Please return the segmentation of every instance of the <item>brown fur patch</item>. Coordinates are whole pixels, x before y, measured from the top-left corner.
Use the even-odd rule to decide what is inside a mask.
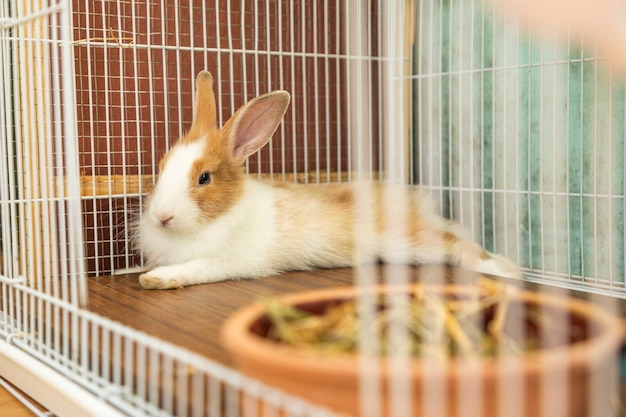
[[[322,197],[327,200],[329,204],[337,205],[342,206],[352,206],[354,202],[353,192],[351,188],[344,186],[337,185],[339,186],[326,186],[325,192]]]
[[[166,165],[170,155],[170,153],[169,151],[165,153],[159,163],[158,167],[158,171],[159,173],[163,171]]]
[[[458,266],[462,259],[458,251],[458,247],[459,239],[456,235],[452,233],[447,231],[443,231],[440,238],[445,249],[445,253],[443,263],[452,266]]]
[[[186,142],[195,140],[206,134],[210,135],[217,132],[216,104],[213,89],[213,76],[207,71],[201,71],[196,78],[196,103],[194,111],[194,117],[192,125],[187,135],[181,141]]]
[[[233,160],[223,146],[218,145],[220,135],[216,134],[205,137],[205,150],[202,157],[195,161],[190,171],[189,182],[191,187],[190,194],[201,209],[205,220],[211,221],[225,212],[234,205],[243,193],[244,175],[243,168],[238,162]],[[198,184],[199,177],[204,172],[209,172],[211,176],[210,183],[203,185]]]
[[[451,246],[458,242],[459,238],[454,234],[450,232],[444,231],[442,235],[443,242],[447,245],[445,246]]]

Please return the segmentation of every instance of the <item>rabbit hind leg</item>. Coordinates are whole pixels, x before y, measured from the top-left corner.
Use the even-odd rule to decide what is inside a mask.
[[[462,237],[453,232],[437,230],[423,230],[418,237],[401,242],[397,241],[387,244],[381,251],[381,258],[384,262],[391,263],[418,264],[442,264],[472,270],[483,273],[514,278],[521,278],[521,271],[515,263],[501,256],[490,253],[477,243],[470,239]]]

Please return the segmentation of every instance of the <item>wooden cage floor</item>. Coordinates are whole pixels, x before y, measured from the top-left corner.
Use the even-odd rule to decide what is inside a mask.
[[[265,297],[304,290],[351,285],[356,281],[356,271],[348,268],[285,273],[280,275],[253,280],[230,281],[207,284],[173,290],[143,290],[138,281],[138,274],[107,276],[89,279],[89,310],[205,356],[227,366],[232,366],[232,362],[220,345],[219,334],[221,325],[230,314],[242,307]],[[412,280],[433,278],[459,282],[476,280],[477,274],[469,271],[439,266],[389,266],[372,265],[363,268],[371,268],[368,272],[379,280],[392,273],[408,273]],[[622,379],[621,396],[622,407],[620,415],[626,417],[626,379]],[[543,288],[554,291],[551,287],[525,282],[523,286],[530,289]],[[626,300],[617,300],[622,316],[626,319]],[[587,298],[589,294],[572,292],[575,297]],[[595,301],[602,302],[602,297],[594,296]],[[626,348],[621,351],[626,356]]]

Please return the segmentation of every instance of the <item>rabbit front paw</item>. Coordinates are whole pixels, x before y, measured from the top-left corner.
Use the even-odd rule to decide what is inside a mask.
[[[140,275],[139,282],[144,289],[175,289],[183,287],[182,280],[172,273],[173,271],[166,267],[159,267]]]

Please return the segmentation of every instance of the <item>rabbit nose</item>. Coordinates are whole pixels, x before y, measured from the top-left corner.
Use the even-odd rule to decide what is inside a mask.
[[[163,216],[158,218],[159,222],[160,220],[161,225],[165,227],[170,223],[174,216],[173,215],[169,215],[167,216]]]
[[[153,217],[157,224],[162,225],[160,226],[166,227],[170,224],[174,217],[174,215],[170,213],[152,213]]]

